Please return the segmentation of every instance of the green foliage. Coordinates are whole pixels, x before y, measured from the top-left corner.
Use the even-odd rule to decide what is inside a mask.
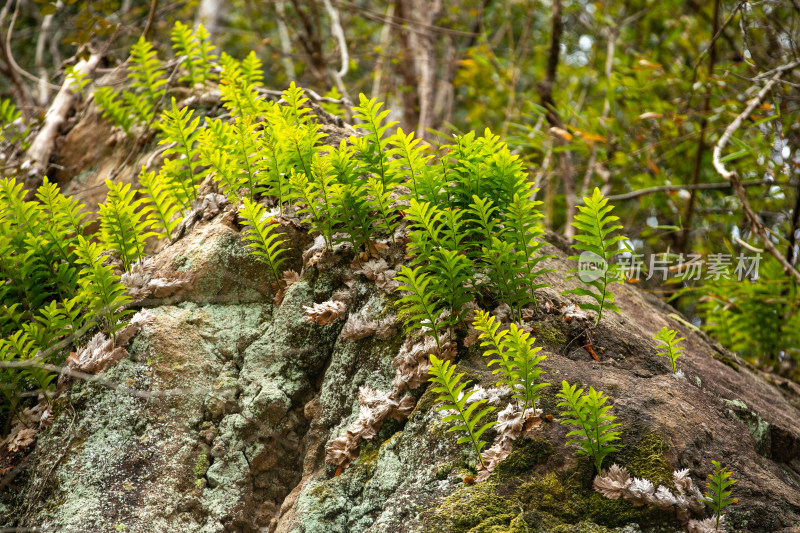
[[[199,150],[196,144],[201,132],[199,128],[199,117],[192,118],[192,112],[187,108],[178,109],[176,101],[173,97],[171,104],[172,108],[163,113],[160,127],[162,134],[159,144],[167,146],[163,153],[167,156],[176,156],[172,164],[162,169],[172,185],[172,192],[183,207],[187,207],[197,198],[197,190],[201,176],[198,170],[199,164],[196,159],[199,155]]]
[[[121,128],[128,136],[132,135],[131,130],[135,123],[135,116],[127,106],[118,99],[115,91],[109,86],[95,88],[93,95],[95,101],[102,112],[102,116]]]
[[[138,93],[137,100],[143,102],[139,116],[142,122],[147,123],[155,112],[164,94],[167,81],[163,75],[161,62],[158,58],[157,52],[147,40],[142,36],[131,49],[129,76],[132,88]]]
[[[563,400],[556,405],[562,408],[562,416],[568,417],[560,422],[574,426],[578,429],[569,432],[566,437],[581,437],[577,439],[570,439],[567,444],[578,444],[580,448],[577,453],[591,457],[597,474],[601,473],[603,460],[608,454],[618,450],[620,446],[612,443],[619,439],[620,432],[611,430],[621,425],[613,421],[617,418],[610,414],[611,405],[605,405],[608,399],[601,391],[596,391],[592,386],[585,395],[583,389],[578,389],[577,384],[571,385],[566,381],[562,381],[562,390],[556,395]]]
[[[538,365],[547,357],[539,354],[541,347],[534,347],[535,339],[511,322],[508,330],[500,330],[500,323],[491,314],[478,310],[475,315],[474,326],[476,330],[480,331],[481,347],[485,348],[484,356],[494,358],[489,361],[488,366],[497,365],[492,374],[501,374],[497,386],[506,386],[512,389],[514,398],[520,402],[523,414],[529,407],[536,411],[536,402],[540,397],[539,391],[549,385],[549,383],[537,383],[543,371]]]
[[[303,204],[297,214],[311,214],[310,221],[313,231],[319,231],[322,236],[328,250],[333,250],[334,212],[332,204],[333,198],[333,192],[336,187],[331,171],[329,161],[322,158],[316,158],[312,164],[312,181],[305,174],[292,171],[290,177],[290,186],[292,190],[292,198],[298,200]]]
[[[149,215],[153,209],[146,198],[135,199],[136,192],[132,191],[130,184],[120,185],[106,179],[106,185],[109,191],[105,203],[99,205],[100,239],[106,249],[117,253],[122,261],[124,270],[130,271],[133,263],[143,258],[145,253],[145,241],[151,237],[159,237],[158,233],[151,231],[152,222]]]
[[[708,490],[704,492],[704,502],[714,511],[716,520],[716,528],[719,528],[719,524],[722,511],[728,506],[732,504],[739,503],[737,499],[731,497],[732,491],[730,487],[738,481],[732,477],[732,472],[728,471],[727,467],[723,467],[719,461],[713,460],[714,471],[708,475],[708,479],[706,485]]]
[[[654,339],[662,342],[656,348],[660,350],[657,355],[669,357],[673,373],[676,372],[676,359],[681,356],[684,349],[679,343],[686,338],[682,337],[676,339],[677,332],[665,326],[659,332],[654,335]]]
[[[175,55],[181,58],[181,65],[187,72],[180,77],[179,81],[186,83],[192,88],[199,86],[204,87],[211,79],[209,65],[218,57],[213,53],[214,47],[210,42],[208,33],[201,23],[194,32],[190,27],[177,20],[171,34],[171,38]]]
[[[602,269],[597,272],[587,272],[586,270],[572,269],[567,272],[577,275],[589,288],[577,288],[564,291],[563,293],[591,297],[596,303],[581,302],[577,304],[583,309],[593,310],[597,313],[596,326],[602,317],[604,309],[609,309],[620,313],[619,309],[614,303],[614,295],[607,286],[615,281],[622,282],[618,274],[618,266],[610,261],[617,255],[624,253],[626,249],[614,248],[617,244],[626,240],[623,235],[611,235],[623,226],[613,224],[620,218],[609,214],[613,210],[613,206],[608,204],[608,199],[604,198],[599,189],[595,188],[592,197],[584,197],[585,206],[577,206],[579,211],[572,224],[580,231],[574,238],[576,242],[572,248],[585,252],[584,256],[573,256],[569,259],[580,260],[588,254],[591,259],[600,263]]]
[[[13,102],[9,99],[0,98],[0,143],[8,142],[9,143],[14,143],[19,141],[26,146],[27,129],[18,128],[17,131],[14,131],[15,125],[20,119],[20,114]]]
[[[126,295],[126,287],[121,282],[119,276],[114,273],[113,267],[104,263],[103,252],[97,243],[92,243],[83,237],[79,235],[76,250],[79,263],[85,266],[80,272],[79,282],[82,295],[86,302],[86,308],[92,315],[104,320],[107,329],[111,334],[112,338],[116,343],[116,334],[122,326],[121,319],[134,311],[125,309],[131,299]]]
[[[180,222],[180,210],[176,199],[168,187],[162,174],[157,175],[155,171],[147,172],[143,165],[139,178],[139,182],[148,197],[150,210],[148,214],[148,218],[153,227],[163,232],[171,242],[173,238],[172,233],[175,228]]]
[[[365,188],[357,182],[350,184],[340,184],[332,189],[332,201],[335,225],[342,232],[344,236],[337,239],[337,242],[350,242],[356,255],[357,262],[361,266],[360,249],[369,250],[369,243],[374,232],[373,224],[377,217],[373,213],[371,204],[367,196]]]
[[[438,359],[434,354],[430,356],[431,365],[429,381],[435,385],[431,392],[439,394],[435,402],[445,402],[436,409],[439,411],[454,411],[455,413],[449,414],[443,419],[443,423],[456,422],[448,431],[461,431],[468,434],[458,439],[458,444],[471,443],[479,459],[481,466],[486,467],[480,452],[486,443],[480,439],[483,433],[497,422],[495,421],[488,422],[478,427],[484,417],[495,409],[492,407],[483,407],[489,401],[485,399],[469,402],[474,390],[464,392],[465,387],[471,381],[461,382],[462,374],[454,375],[456,367],[449,362]]]
[[[384,138],[390,128],[398,123],[392,122],[383,123],[389,114],[389,110],[381,111],[382,103],[378,103],[375,99],[368,99],[362,92],[359,96],[359,105],[353,108],[355,112],[355,118],[363,122],[363,126],[369,133],[363,136],[349,138],[356,152],[356,157],[361,163],[361,173],[373,173],[380,179],[383,190],[387,190],[393,183],[391,174],[389,170],[387,142]]]
[[[430,331],[435,340],[440,353],[442,348],[439,330],[441,326],[438,320],[442,313],[441,305],[435,300],[431,292],[431,278],[421,270],[421,266],[411,269],[402,265],[400,271],[395,278],[401,285],[395,290],[408,293],[397,302],[404,312],[404,325],[407,332],[425,328]]]
[[[285,242],[283,233],[273,230],[273,219],[267,217],[266,209],[260,204],[244,198],[242,207],[239,212],[242,224],[246,227],[244,239],[252,250],[251,254],[255,255],[257,259],[268,264],[278,288],[281,286],[280,273],[282,264],[288,259],[285,255],[286,250],[280,246]]]

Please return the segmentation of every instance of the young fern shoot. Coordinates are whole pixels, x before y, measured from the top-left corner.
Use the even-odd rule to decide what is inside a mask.
[[[572,224],[581,232],[574,236],[576,243],[571,247],[584,252],[579,256],[571,256],[570,259],[600,264],[602,269],[598,271],[592,270],[572,269],[567,272],[574,275],[568,278],[577,277],[590,288],[577,288],[563,291],[563,294],[571,294],[591,297],[596,303],[578,303],[580,308],[596,311],[597,315],[595,326],[599,323],[605,309],[621,312],[614,302],[614,295],[609,288],[610,283],[623,281],[618,275],[618,266],[611,262],[613,257],[627,251],[616,247],[618,243],[625,241],[626,237],[622,235],[610,236],[623,226],[613,224],[620,218],[608,214],[614,209],[603,196],[599,189],[595,188],[592,197],[584,197],[585,206],[577,206],[579,211]]]
[[[285,255],[285,249],[280,246],[286,239],[281,238],[284,234],[278,231],[271,231],[272,225],[272,219],[266,217],[266,211],[262,205],[245,197],[243,201],[243,206],[239,212],[243,225],[247,228],[244,239],[248,241],[248,246],[252,249],[251,254],[261,261],[267,263],[272,273],[278,288],[281,287],[280,271],[281,264],[288,259]]]
[[[673,375],[676,371],[676,361],[683,353],[684,347],[679,345],[680,341],[685,340],[684,336],[676,339],[677,332],[665,326],[659,332],[655,334],[653,338],[662,342],[657,347],[660,351],[656,355],[669,357],[671,364]]]
[[[714,511],[716,520],[716,529],[719,529],[722,512],[726,507],[732,504],[738,503],[737,499],[731,497],[732,492],[729,488],[738,481],[731,477],[732,473],[722,466],[719,461],[713,460],[714,471],[708,475],[706,485],[708,489],[704,494],[704,502]]]
[[[583,389],[578,389],[577,385],[571,385],[566,381],[562,381],[562,389],[556,396],[564,400],[556,405],[562,408],[562,415],[566,417],[560,424],[568,424],[579,428],[567,433],[567,437],[581,437],[577,439],[570,439],[567,444],[578,444],[580,448],[577,453],[591,457],[597,474],[601,474],[603,460],[608,454],[618,450],[619,446],[611,443],[619,439],[620,432],[611,430],[621,425],[613,421],[617,418],[610,414],[611,405],[604,405],[609,398],[600,391],[596,391],[592,386],[585,395]]]
[[[477,311],[474,322],[475,329],[481,332],[479,337],[482,341],[481,346],[486,349],[483,356],[492,357],[487,366],[497,365],[492,374],[502,374],[497,386],[507,386],[512,389],[514,398],[520,402],[523,414],[529,408],[536,410],[536,402],[541,396],[538,392],[550,383],[537,383],[543,371],[539,365],[547,356],[537,354],[542,348],[532,346],[537,339],[511,323],[509,329],[500,331],[500,324],[495,317],[484,311]]]
[[[445,403],[436,409],[441,412],[447,410],[455,412],[443,418],[443,423],[456,422],[448,431],[462,431],[468,434],[458,439],[458,444],[471,443],[483,469],[485,465],[480,452],[487,442],[481,440],[482,433],[497,423],[493,421],[478,426],[484,417],[495,409],[494,407],[483,407],[489,400],[484,399],[468,402],[475,389],[464,392],[465,387],[471,381],[461,382],[464,373],[454,376],[455,366],[449,362],[438,359],[434,354],[430,356],[431,365],[429,381],[436,385],[431,391],[440,395],[435,401]]]

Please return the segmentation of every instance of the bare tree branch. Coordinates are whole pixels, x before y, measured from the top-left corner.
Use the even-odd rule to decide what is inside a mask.
[[[727,169],[721,159],[722,151],[728,143],[733,135],[750,115],[761,103],[767,95],[778,82],[784,73],[800,65],[800,61],[796,61],[771,70],[775,73],[764,86],[748,104],[744,110],[726,129],[714,148],[713,153],[713,166],[721,176],[732,184],[739,198],[746,217],[757,234],[761,239],[767,251],[774,256],[781,265],[785,273],[794,277],[800,284],[800,273],[775,246],[769,235],[766,227],[751,207],[744,188],[738,175],[735,171]]]

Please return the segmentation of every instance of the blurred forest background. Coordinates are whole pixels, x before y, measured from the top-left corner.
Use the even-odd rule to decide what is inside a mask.
[[[798,248],[800,208],[800,49],[800,1],[677,0],[592,2],[581,0],[371,0],[205,0],[182,2],[127,0],[5,0],[0,16],[0,97],[17,108],[0,107],[1,149],[8,152],[36,128],[72,65],[90,53],[103,53],[102,73],[125,63],[130,46],[143,34],[167,58],[174,21],[205,26],[217,48],[241,60],[252,48],[264,63],[267,88],[284,89],[291,81],[330,98],[325,108],[352,122],[350,107],[361,92],[385,102],[405,131],[415,130],[434,146],[446,143],[452,133],[489,129],[504,138],[527,165],[544,201],[545,227],[570,238],[575,207],[596,186],[611,198],[644,268],[628,280],[669,300],[695,324],[754,363],[797,378],[800,347]],[[739,282],[735,271],[739,254],[752,257],[761,253],[758,279],[751,273]],[[670,264],[666,281],[662,270],[647,272],[651,255]],[[680,266],[690,262],[703,267],[700,277]],[[728,267],[729,277],[717,275],[720,265]]]

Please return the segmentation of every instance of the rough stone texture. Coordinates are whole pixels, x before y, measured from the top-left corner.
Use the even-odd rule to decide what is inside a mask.
[[[734,473],[739,504],[729,508],[729,531],[795,531],[800,519],[800,386],[756,370],[689,325],[672,308],[631,286],[613,286],[622,315],[606,314],[593,339],[599,364],[581,347],[579,325],[565,322],[556,309],[570,301],[559,292],[575,285],[562,279],[570,266],[564,243],[550,234],[547,282],[529,324],[544,347],[547,389],[539,407],[556,419],[542,424],[531,438],[519,439],[512,453],[483,484],[469,484],[475,473],[475,455],[450,432],[425,385],[411,392],[420,399],[407,422],[386,421],[374,442],[362,443],[359,458],[340,473],[324,463],[325,446],[358,417],[358,392],[361,385],[389,391],[395,373],[391,363],[403,341],[402,333],[385,340],[369,337],[352,343],[340,337],[344,319],[323,327],[306,321],[303,307],[325,301],[343,288],[352,294],[348,312],[378,317],[394,312],[392,297],[349,267],[351,257],[344,251],[306,270],[275,307],[268,268],[246,255],[232,205],[188,228],[181,238],[154,255],[160,273],[191,276],[191,288],[169,298],[142,303],[155,317],[128,346],[131,356],[105,372],[104,378],[146,391],[186,390],[177,396],[138,399],[96,384],[78,382],[63,390],[55,403],[53,426],[40,430],[36,447],[15,458],[23,466],[0,494],[0,526],[83,532],[253,532],[334,533],[423,531],[522,532],[680,531],[680,525],[667,513],[633,507],[629,502],[608,500],[591,490],[591,465],[565,446],[567,428],[558,424],[555,393],[562,379],[594,386],[610,395],[623,430],[621,451],[606,460],[626,465],[634,475],[668,485],[672,469],[688,468],[700,486],[715,458],[723,461]],[[666,325],[687,338],[685,355],[677,362],[685,377],[672,376],[667,358],[657,357],[652,335]],[[487,388],[494,383],[477,346],[459,349],[458,370]],[[291,267],[301,270],[301,252],[313,242],[303,231],[287,226],[293,245]],[[388,251],[400,258],[402,249]]]

